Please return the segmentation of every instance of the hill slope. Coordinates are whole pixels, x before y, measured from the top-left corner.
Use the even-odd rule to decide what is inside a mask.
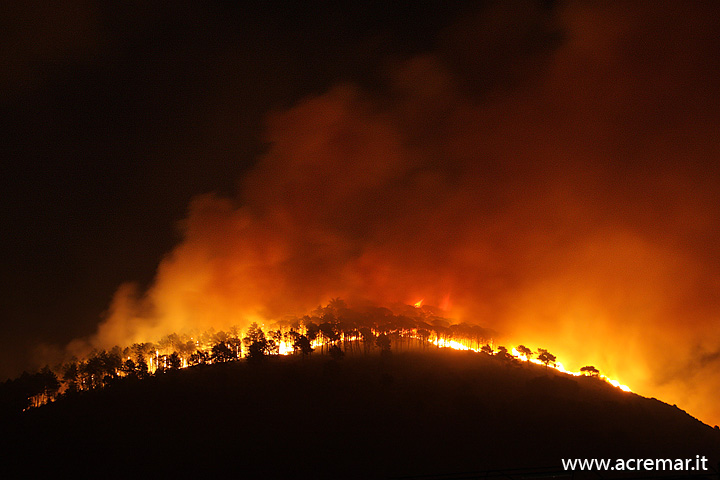
[[[72,472],[77,476],[119,477],[156,475],[205,478],[223,473],[254,478],[384,478],[394,476],[447,473],[516,467],[559,466],[563,457],[652,458],[691,458],[705,454],[714,468],[720,458],[720,433],[681,411],[656,400],[625,393],[597,379],[568,377],[533,365],[509,366],[477,353],[434,351],[350,358],[337,361],[317,356],[306,358],[273,358],[263,364],[233,363],[195,367],[76,396],[25,413],[8,421],[3,435],[7,457],[35,475],[40,470]]]

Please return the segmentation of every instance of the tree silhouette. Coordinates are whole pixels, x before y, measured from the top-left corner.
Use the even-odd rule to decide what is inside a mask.
[[[280,348],[283,337],[282,331],[278,328],[277,330],[269,332],[269,337],[267,340],[267,353],[271,355],[280,355]]]
[[[168,357],[167,359],[168,365],[169,368],[175,370],[179,369],[182,365],[182,361],[178,352],[173,351]]]
[[[149,368],[147,363],[145,360],[144,356],[140,355],[136,364],[136,374],[138,378],[143,379],[149,377]]]
[[[44,387],[42,380],[39,374],[31,374],[26,371],[24,371],[18,379],[14,382],[16,402],[15,403],[15,408],[22,410],[31,406],[38,406],[41,402],[40,397],[43,393]]]
[[[264,333],[257,323],[253,322],[249,328],[246,336],[243,340],[243,342],[246,346],[247,356],[246,358],[250,361],[259,361],[265,358],[269,354],[270,347]]]
[[[492,348],[489,344],[486,344],[482,346],[480,351],[488,355],[494,355],[494,352]]]
[[[334,298],[329,301],[326,311],[335,315],[336,316],[343,310],[347,309],[347,305],[345,301],[339,298]]]
[[[60,388],[60,382],[59,382],[56,374],[50,369],[48,365],[45,365],[39,373],[40,377],[43,387],[45,396],[47,401],[54,400],[56,395]]]
[[[327,321],[319,324],[319,329],[325,342],[332,344],[336,343],[340,338],[340,334],[337,323],[334,321]],[[328,317],[326,314],[326,318]]]
[[[531,349],[523,345],[519,345],[516,349],[520,354],[526,357],[526,361],[529,361],[534,353]]]
[[[247,349],[247,357],[248,361],[259,361],[265,358],[268,354],[268,341],[264,339],[251,343]]]
[[[364,353],[367,354],[370,350],[372,346],[375,341],[375,336],[371,328],[367,327],[362,327],[358,330],[362,338],[364,349]]]
[[[191,354],[188,360],[190,365],[198,365],[207,363],[209,357],[208,353],[201,350],[196,350],[195,353]]]
[[[99,352],[95,352],[87,361],[82,363],[79,369],[85,385],[90,389],[97,388],[103,386],[104,373],[104,367],[105,363],[102,354]]]
[[[263,331],[256,322],[253,322],[248,328],[246,335],[243,339],[244,344],[249,344],[253,342],[263,340],[265,339],[265,335]]]
[[[233,350],[235,358],[240,358],[242,353],[242,340],[235,335],[229,337],[226,342],[231,349]]]
[[[580,369],[580,370],[583,374],[595,377],[597,377],[600,373],[598,369],[593,366],[585,366]]]
[[[391,341],[388,335],[383,333],[378,336],[376,340],[376,344],[380,349],[382,355],[388,355],[391,351]]]
[[[102,351],[98,354],[99,368],[103,385],[107,385],[116,379],[118,372],[122,366],[122,361],[119,347],[114,347],[110,353]]]
[[[310,341],[306,335],[298,335],[293,343],[293,347],[295,351],[300,351],[303,356],[304,357],[308,355],[314,351],[311,345]]]
[[[332,359],[337,360],[339,360],[343,358],[345,354],[343,350],[337,345],[332,345],[329,349],[329,353]]]
[[[177,351],[181,358],[185,358],[189,362],[190,357],[196,351],[197,347],[195,341],[189,340],[185,342],[181,342],[179,346]]]
[[[75,393],[80,389],[79,380],[79,376],[78,365],[76,361],[71,361],[63,367],[63,373],[62,378],[65,383],[66,387],[66,392],[71,393]]]
[[[311,342],[316,339],[319,332],[319,327],[315,322],[311,321],[307,321],[305,324],[306,332],[306,334],[308,338]]]
[[[235,358],[234,352],[226,343],[221,341],[221,342],[212,347],[211,356],[210,356],[214,363],[222,363],[230,361]]]
[[[553,363],[554,364],[556,360],[556,356],[550,353],[545,349],[538,348],[538,358],[541,362],[545,364],[547,370],[548,364]]]
[[[503,346],[499,346],[495,355],[495,358],[500,361],[505,362],[509,362],[516,359],[513,356],[508,353],[507,348]]]
[[[128,358],[122,365],[121,370],[126,377],[137,378],[137,368],[136,364],[132,359]]]

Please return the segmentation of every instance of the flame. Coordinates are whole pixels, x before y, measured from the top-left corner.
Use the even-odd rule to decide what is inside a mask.
[[[424,299],[420,299],[420,300],[414,303],[414,307],[417,308],[421,308],[423,304]]]
[[[538,359],[528,358],[517,350],[517,347],[513,347],[508,351],[515,359],[550,368],[562,373],[574,376],[583,376],[581,372],[568,370],[559,362],[554,362],[546,365]],[[480,349],[471,347],[468,340],[457,340],[437,339],[429,340],[432,344],[442,348],[449,348],[457,350],[472,351],[480,354]],[[619,389],[626,392],[632,392],[632,390],[627,386],[614,379],[611,379],[604,375],[599,375],[599,378]]]
[[[204,195],[193,199],[183,225],[182,242],[164,257],[147,292],[122,287],[90,347],[105,348],[188,328],[218,328],[307,311],[333,297],[354,297],[385,305],[423,293],[415,308],[439,305],[446,317],[495,329],[508,338],[546,346],[574,369],[584,360],[605,366],[610,383],[620,376],[636,391],[687,407],[708,422],[720,423],[720,405],[716,400],[720,379],[720,325],[717,321],[718,303],[718,216],[716,112],[708,113],[705,81],[716,39],[691,26],[713,16],[696,11],[669,36],[660,23],[634,23],[646,15],[624,15],[623,28],[616,28],[617,14],[569,1],[557,19],[567,40],[517,50],[541,54],[499,70],[478,83],[460,72],[479,72],[475,65],[457,65],[461,56],[484,64],[484,47],[448,61],[443,52],[432,52],[392,66],[386,97],[346,83],[272,115],[263,139],[269,146],[240,180],[237,196]],[[525,45],[519,41],[537,36],[514,28],[496,28],[502,38],[456,38],[463,49],[476,45]],[[621,85],[603,73],[608,65],[628,73]],[[478,350],[477,346],[455,339],[442,341],[447,348]],[[685,55],[681,42],[692,37],[697,55]],[[466,97],[464,86],[476,84],[491,88]],[[640,97],[647,108],[625,110]],[[681,73],[668,80],[669,67]],[[675,15],[672,9],[661,9],[660,15]]]
[[[501,352],[509,358],[534,364],[571,376],[582,376],[581,372],[569,370],[560,362],[554,361],[546,364],[536,358],[529,358],[514,345],[510,350],[498,346],[494,353],[491,339],[489,344],[478,335],[489,332],[455,324],[449,328],[443,327],[439,317],[432,316],[435,320],[434,328],[422,320],[428,320],[429,312],[417,312],[416,327],[410,328],[408,324],[412,319],[402,315],[393,316],[398,322],[390,321],[385,313],[375,317],[367,317],[364,323],[349,323],[347,330],[339,326],[343,324],[329,313],[343,311],[346,303],[336,298],[327,307],[314,311],[318,316],[308,316],[272,323],[269,328],[264,324],[252,324],[254,334],[247,337],[256,338],[258,327],[271,346],[265,354],[284,356],[302,354],[294,345],[301,334],[309,337],[310,324],[314,335],[310,342],[311,347],[321,354],[331,352],[332,345],[341,347],[343,352],[362,352],[366,354],[372,348],[386,348],[374,341],[384,335],[389,335],[398,350],[413,350],[431,345],[441,348],[473,352],[479,355],[496,355]],[[194,357],[192,364],[221,362],[241,359],[253,350],[244,351],[240,345],[249,340],[234,326],[229,333],[210,330],[197,336],[169,334],[155,343],[149,342],[129,347],[125,350],[134,349],[138,355],[146,361],[147,370],[151,375],[172,368],[187,368],[192,365],[190,359]],[[632,392],[628,386],[593,369],[599,379],[625,392]],[[54,400],[49,396],[41,396],[32,399],[31,405],[36,407]],[[83,389],[97,388],[97,379],[82,377]],[[119,367],[107,373],[113,378],[132,373]],[[418,308],[423,303],[421,299],[413,307]],[[123,353],[125,360],[132,360],[131,356]],[[360,342],[365,343],[360,351],[357,347]],[[227,354],[229,346],[234,346],[231,354]],[[350,310],[344,309],[345,314],[351,314]],[[376,327],[368,328],[373,322]],[[216,352],[218,346],[223,347]]]

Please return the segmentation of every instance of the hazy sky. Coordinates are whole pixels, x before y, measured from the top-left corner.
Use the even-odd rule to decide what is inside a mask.
[[[379,303],[424,301],[446,308],[449,316],[495,328],[505,339],[550,348],[562,360],[594,364],[639,391],[679,405],[709,422],[720,423],[720,411],[712,398],[720,384],[720,301],[720,168],[718,164],[720,13],[703,3],[507,2],[431,4],[389,8],[383,3],[330,7],[319,2],[297,7],[238,7],[231,3],[105,6],[90,2],[50,10],[2,6],[8,37],[0,51],[8,67],[0,78],[10,168],[3,177],[2,374],[13,375],[29,365],[36,345],[62,345],[81,336],[100,348],[194,326],[219,326],[303,311],[336,296],[369,299]]]

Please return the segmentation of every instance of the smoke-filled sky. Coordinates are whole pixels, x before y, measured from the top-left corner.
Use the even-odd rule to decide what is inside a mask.
[[[720,10],[708,3],[576,2],[441,2],[390,8],[384,3],[342,7],[308,3],[300,7],[241,7],[221,2],[163,7],[143,2],[110,6],[88,2],[49,10],[23,6],[2,6],[7,39],[0,52],[7,67],[0,77],[9,166],[3,180],[2,375],[15,375],[45,353],[73,341],[103,348],[195,327],[221,327],[305,312],[334,297],[384,304],[423,301],[444,308],[449,317],[495,329],[501,342],[547,348],[570,368],[591,364],[642,394],[674,403],[710,424],[720,423],[720,406],[714,398],[720,386],[720,82]]]

